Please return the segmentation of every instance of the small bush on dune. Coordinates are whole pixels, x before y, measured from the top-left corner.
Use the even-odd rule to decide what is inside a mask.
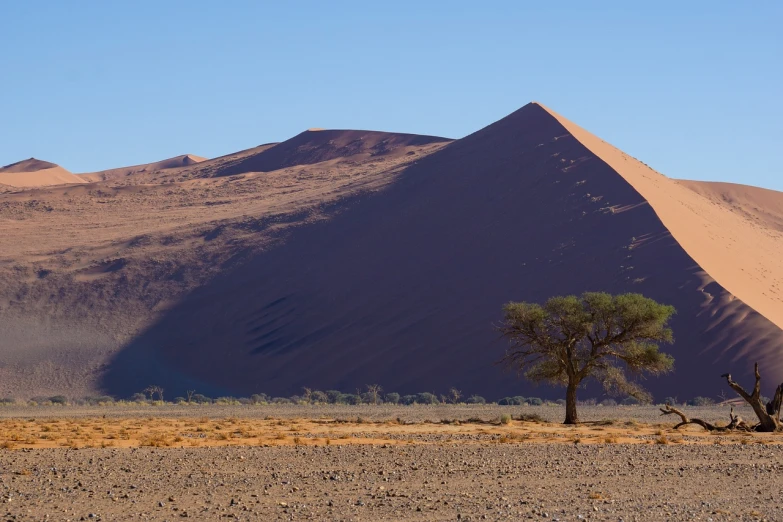
[[[533,398],[528,398],[526,401],[527,404],[535,406],[539,406],[543,405],[543,400],[539,398],[535,397],[531,397]]]

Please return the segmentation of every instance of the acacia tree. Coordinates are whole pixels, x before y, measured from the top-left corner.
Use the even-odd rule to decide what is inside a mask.
[[[578,387],[588,378],[593,378],[600,382],[610,394],[625,393],[644,402],[652,398],[638,383],[627,377],[645,373],[656,375],[670,371],[673,366],[673,357],[659,351],[658,343],[672,343],[673,335],[667,323],[676,310],[672,306],[664,305],[638,294],[624,294],[613,296],[606,293],[589,292],[579,296],[552,297],[543,305],[524,302],[510,302],[503,307],[504,319],[497,329],[510,341],[506,353],[500,362],[532,381],[566,386],[566,409],[565,424],[578,424],[576,404]]]

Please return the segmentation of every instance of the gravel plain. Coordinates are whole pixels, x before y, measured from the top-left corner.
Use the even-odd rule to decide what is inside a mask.
[[[783,448],[773,435],[752,442],[734,443],[720,436],[708,444],[538,443],[519,441],[503,444],[482,440],[454,444],[437,438],[409,443],[262,446],[10,449],[0,450],[0,512],[6,520],[257,520],[702,520],[783,520]],[[334,417],[337,410],[348,418],[378,414],[377,420],[410,415],[409,422],[466,416],[494,417],[508,410],[518,414],[520,407],[471,407],[449,406],[425,408],[363,406],[319,409],[319,415]],[[209,419],[247,415],[307,418],[309,407],[265,408],[231,407],[222,409],[213,406],[188,414],[201,416],[209,408]],[[582,413],[585,419],[593,418],[662,423],[653,407],[611,408],[586,407]],[[154,418],[152,410],[170,416],[181,410],[149,407],[138,413],[115,407],[98,409],[107,415],[131,415],[141,423]],[[50,418],[77,416],[93,419],[98,415],[92,409],[51,409]],[[15,416],[3,407],[2,416],[27,421],[34,416],[41,418],[44,408],[28,408]],[[726,418],[726,407],[701,408],[700,415],[714,419]],[[542,415],[559,421],[559,408],[532,407]]]

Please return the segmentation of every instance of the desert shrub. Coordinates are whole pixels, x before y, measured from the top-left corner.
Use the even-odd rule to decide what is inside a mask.
[[[714,399],[707,397],[698,396],[687,401],[686,405],[693,406],[706,406],[714,404]]]
[[[213,401],[217,404],[232,405],[236,405],[240,404],[238,400],[234,397],[228,396],[224,397],[219,397]]]
[[[210,404],[213,402],[211,398],[206,396],[202,394],[194,394],[191,398],[192,402],[194,402],[200,404]]]
[[[638,405],[641,403],[640,402],[637,398],[630,396],[623,399],[622,398],[621,404],[624,405]]]
[[[131,397],[130,401],[137,402],[146,402],[147,398],[145,394],[141,393],[134,393]]]
[[[98,396],[94,397],[88,396],[81,401],[85,404],[92,405],[102,405],[113,404],[115,401],[113,397],[109,396]]]
[[[498,401],[498,405],[520,405],[524,404],[526,399],[521,396],[517,396],[513,397],[504,397]]]
[[[16,402],[15,399],[14,399],[10,397],[3,397],[5,398],[0,398],[0,405],[10,405],[15,403]]]
[[[58,395],[47,398],[52,404],[63,405],[67,405],[68,401],[66,397],[62,395]]]
[[[361,399],[358,395],[354,394],[341,394],[338,399],[338,403],[352,405],[356,405],[361,403]]]
[[[484,397],[477,395],[471,395],[466,401],[467,404],[486,404],[486,401]]]
[[[315,403],[326,403],[330,402],[327,393],[319,390],[314,390],[311,395],[311,401]]]
[[[266,394],[260,393],[262,394],[255,394],[251,395],[250,399],[252,404],[262,404],[268,402],[269,398]]]
[[[431,393],[427,392],[423,392],[416,395],[416,404],[440,404],[437,396]]]
[[[325,392],[328,398],[328,402],[333,403],[337,403],[341,395],[343,395],[341,391],[335,390],[328,390]]]
[[[416,401],[417,396],[415,395],[404,395],[400,400],[401,403],[405,405],[410,405],[415,403]]]
[[[530,422],[542,422],[545,420],[539,414],[535,413],[524,413],[517,416],[516,419],[521,421]]]
[[[393,404],[397,404],[399,403],[401,398],[400,394],[392,392],[393,393],[387,393],[384,397],[384,402],[386,403]]]
[[[584,400],[578,401],[577,402],[578,405],[587,406],[593,406],[597,404],[597,402],[595,398],[589,398]]]
[[[565,399],[557,399],[555,402],[556,405],[561,406],[565,406],[566,402]]]
[[[676,405],[679,404],[678,398],[669,396],[669,397],[664,398],[663,403],[664,404]]]
[[[291,404],[292,402],[289,398],[281,397],[274,397],[271,402],[274,404]]]
[[[184,397],[175,397],[173,400],[174,403],[179,405],[180,404],[187,404],[187,399]]]
[[[510,415],[508,414],[502,414],[500,418],[500,423],[505,425],[510,424],[510,423],[512,419]]]
[[[617,405],[617,401],[613,399],[609,398],[605,398],[607,399],[603,399],[600,403],[601,406],[612,407],[610,406],[615,406]]]
[[[539,406],[543,405],[543,401],[541,398],[535,397],[531,397],[526,400],[527,404],[535,406]]]
[[[249,405],[253,404],[253,400],[247,397],[241,397],[236,400],[242,405]]]

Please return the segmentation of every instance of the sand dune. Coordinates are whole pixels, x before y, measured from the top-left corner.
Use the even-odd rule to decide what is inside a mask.
[[[65,169],[53,163],[31,158],[30,159],[22,161],[0,168],[0,186],[4,185],[19,188],[30,188],[65,184],[81,183],[85,182]]]
[[[288,140],[193,164],[103,179],[89,185],[58,187],[0,196],[0,262],[0,352],[8,363],[0,369],[0,391],[20,393],[101,391],[125,396],[155,382],[175,396],[188,388],[211,394],[298,393],[302,386],[351,390],[372,382],[398,392],[445,391],[452,386],[488,397],[555,394],[501,374],[495,364],[504,347],[490,325],[499,319],[501,305],[508,300],[542,301],[552,295],[593,290],[641,292],[679,309],[674,321],[676,374],[646,382],[656,397],[714,395],[722,389],[721,372],[745,379],[755,360],[763,364],[767,392],[783,379],[783,365],[776,356],[783,341],[781,304],[783,200],[780,193],[738,185],[670,180],[541,105],[533,103],[461,140],[368,131],[310,130]]]
[[[276,393],[294,393],[304,387],[352,389],[372,381],[405,393],[421,389],[441,391],[451,386],[492,396],[542,393],[510,376],[500,377],[494,364],[504,349],[490,325],[499,318],[500,305],[509,300],[544,301],[549,295],[598,290],[615,292],[636,291],[676,306],[679,312],[673,323],[678,343],[670,349],[677,361],[677,374],[647,383],[660,399],[666,395],[693,396],[720,389],[719,375],[728,370],[744,376],[755,359],[765,364],[769,389],[783,379],[783,369],[775,356],[783,337],[777,324],[726,289],[748,264],[735,259],[733,273],[713,275],[706,267],[721,262],[701,257],[720,256],[731,249],[720,245],[701,253],[697,245],[731,241],[748,229],[743,218],[717,210],[723,237],[713,235],[709,224],[693,220],[667,225],[669,206],[709,207],[708,199],[627,157],[614,158],[611,147],[534,103],[484,129],[444,147],[408,167],[394,184],[375,196],[353,198],[333,218],[294,230],[283,244],[249,260],[187,296],[148,331],[133,341],[118,357],[103,383],[118,393],[138,387],[142,381],[167,381],[171,387],[193,386],[228,393],[248,393],[259,388]],[[774,263],[753,275],[774,283],[780,272]]]
[[[310,129],[288,140],[256,154],[251,155],[232,165],[228,165],[213,174],[220,176],[231,175],[246,172],[269,172],[296,165],[312,164],[337,159],[351,158],[360,155],[364,157],[385,156],[410,146],[418,146],[434,143],[451,141],[445,138],[418,135],[370,131]]]
[[[190,154],[186,154],[156,162],[106,170],[90,173],[77,174],[77,176],[86,181],[92,182],[109,180],[141,173],[149,173],[169,169],[189,166],[206,161],[206,158]]]

